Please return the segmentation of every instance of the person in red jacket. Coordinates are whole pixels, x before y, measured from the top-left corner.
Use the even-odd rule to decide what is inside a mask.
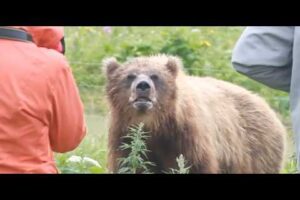
[[[53,152],[58,152],[62,153],[74,150],[82,141],[86,133],[83,105],[80,98],[78,89],[75,82],[69,65],[64,55],[63,32],[63,27],[15,27],[0,27],[0,121],[0,173],[58,173],[53,156]]]

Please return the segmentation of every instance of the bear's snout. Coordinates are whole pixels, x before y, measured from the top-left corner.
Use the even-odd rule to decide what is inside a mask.
[[[142,80],[136,84],[136,89],[135,89],[137,97],[140,97],[149,98],[151,91],[151,83],[148,81],[146,80]]]
[[[149,82],[145,81],[142,81],[138,83],[137,86],[137,90],[139,90],[143,92],[148,91],[149,91],[151,87],[150,86]]]
[[[152,81],[147,75],[141,74],[137,76],[136,80],[132,83],[131,92],[131,96],[129,100],[129,102],[131,102],[134,108],[138,110],[139,111],[144,111],[149,110],[153,107],[153,103],[156,101],[155,94],[155,87]]]
[[[137,98],[147,98],[151,99],[153,97],[154,93],[155,90],[154,85],[151,79],[147,76],[143,74],[140,74],[133,83],[132,86],[132,92],[136,97]]]

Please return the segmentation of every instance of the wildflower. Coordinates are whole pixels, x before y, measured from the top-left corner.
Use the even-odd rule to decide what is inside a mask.
[[[83,159],[83,163],[88,166],[94,166],[101,167],[101,166],[97,161],[92,159],[88,157],[84,157]]]
[[[211,43],[209,41],[205,40],[206,41],[201,41],[201,43],[200,44],[204,46],[209,47],[211,46]]]
[[[103,29],[104,32],[108,34],[111,34],[112,32],[112,27],[108,26],[104,26]]]
[[[78,163],[82,161],[82,158],[79,156],[72,156],[66,161],[69,162],[74,163]]]

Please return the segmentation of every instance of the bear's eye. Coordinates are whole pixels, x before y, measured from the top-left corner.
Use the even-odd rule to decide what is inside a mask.
[[[132,74],[131,74],[127,76],[127,80],[131,80],[131,81],[135,79],[136,77],[136,75]]]
[[[155,81],[156,80],[158,80],[158,76],[154,74],[150,76],[151,79]]]

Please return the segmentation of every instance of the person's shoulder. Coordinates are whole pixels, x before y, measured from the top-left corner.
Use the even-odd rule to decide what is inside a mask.
[[[44,76],[47,80],[48,83],[51,87],[51,91],[55,91],[57,87],[61,87],[63,82],[69,81],[71,76],[72,78],[72,71],[67,59],[64,55],[54,50],[45,48],[40,48],[41,56],[44,58],[42,58],[45,65],[43,69]]]
[[[47,61],[48,65],[49,73],[53,73],[56,74],[60,71],[66,71],[70,70],[70,67],[68,62],[66,56],[60,53],[55,50],[43,48],[40,48],[41,52]]]
[[[67,59],[66,59],[65,55],[64,55],[61,53],[55,50],[51,49],[50,49],[39,47],[39,48],[43,54],[47,57],[48,57],[49,61],[52,63],[56,63],[62,65],[61,67],[67,67],[68,65]]]

